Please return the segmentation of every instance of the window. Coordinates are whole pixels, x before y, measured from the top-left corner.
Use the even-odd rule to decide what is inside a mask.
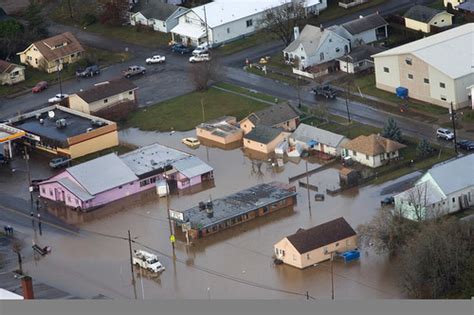
[[[363,60],[362,62],[359,62],[358,65],[360,67],[362,67],[364,64]]]
[[[440,81],[440,86],[441,88],[445,88],[446,87],[445,83],[441,82]]]
[[[369,160],[369,155],[366,154],[366,160]]]
[[[381,161],[384,161],[385,159],[385,155],[383,152],[381,155],[380,153],[380,157]]]
[[[321,61],[324,60],[324,52],[321,52],[320,55],[320,59]]]
[[[453,203],[455,203],[455,197],[453,197],[452,200]]]
[[[249,27],[253,26],[253,21],[254,20],[250,19],[246,21],[246,26]]]
[[[412,60],[410,59],[406,59],[405,61],[407,65],[412,65]]]
[[[133,93],[133,91],[129,91],[129,93],[127,94],[132,95]]]
[[[309,259],[310,261],[310,255],[308,254],[306,256],[308,261]]]
[[[45,192],[45,188],[43,188],[45,187],[41,188],[42,193],[44,194]]]
[[[250,144],[252,142],[249,140],[247,140],[247,143]]]
[[[424,82],[425,84],[429,84],[429,82],[430,82],[428,78],[424,78]]]
[[[413,74],[408,74],[408,79],[413,80]]]
[[[71,203],[71,196],[69,194],[67,198],[69,203],[70,201]]]
[[[357,154],[357,152],[356,151],[352,151],[352,153],[355,157]]]
[[[72,58],[76,55],[74,53],[69,56]]]
[[[330,37],[329,42],[332,42],[332,39]]]
[[[53,192],[52,189],[49,189],[49,192],[50,196],[53,196]]]
[[[440,98],[442,101],[447,101],[447,97],[443,95],[441,95]]]
[[[104,103],[108,103],[108,99],[104,99]]]
[[[385,67],[383,68],[384,72],[389,73],[390,73],[390,71],[388,67]]]
[[[227,28],[227,32],[229,35],[230,31],[230,28]]]
[[[340,48],[336,48],[335,50],[336,52],[340,52]]]
[[[446,20],[442,19],[441,22],[444,22]]]
[[[117,187],[120,189],[122,189],[122,186]]]
[[[339,245],[339,243],[337,241],[335,245],[337,248]]]

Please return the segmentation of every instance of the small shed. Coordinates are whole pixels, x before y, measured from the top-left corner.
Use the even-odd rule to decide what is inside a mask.
[[[339,175],[340,183],[341,185],[350,186],[357,185],[359,178],[359,173],[355,170],[350,168],[344,167],[339,171]]]

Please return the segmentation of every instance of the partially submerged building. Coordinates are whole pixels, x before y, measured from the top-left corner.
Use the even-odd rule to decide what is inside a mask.
[[[264,125],[259,125],[254,127],[251,131],[244,136],[243,147],[246,149],[265,154],[269,154],[274,152],[278,144],[288,139],[290,133],[285,131],[280,128],[269,127]]]
[[[40,195],[43,198],[63,203],[67,206],[87,211],[114,201],[155,187],[157,181],[165,179],[171,188],[184,189],[195,185],[207,180],[213,179],[213,169],[198,158],[183,152],[156,143],[119,156],[114,153],[109,154],[69,168],[54,176],[38,184]]]
[[[290,105],[284,104],[275,104],[264,109],[256,112],[252,113],[245,118],[241,120],[239,124],[241,129],[243,129],[245,134],[249,133],[255,126],[259,125],[263,125],[269,127],[281,128],[287,131],[294,131],[300,122],[299,115]]]
[[[235,144],[241,144],[242,138],[244,133],[242,129],[237,126],[237,121],[236,117],[229,116],[225,116],[201,124],[196,127],[196,133],[199,140],[209,141],[216,144],[224,147],[231,146]]]
[[[258,185],[228,196],[207,202],[203,202],[192,208],[182,211],[170,210],[170,217],[174,220],[177,225],[187,225],[190,236],[195,239],[210,235],[231,227],[288,207],[290,207],[296,204],[296,187],[277,182],[272,182]]]
[[[16,128],[25,132],[25,136],[18,140],[34,148],[54,154],[75,158],[119,145],[117,127],[116,123],[99,117],[93,116],[58,105],[53,105],[29,113],[23,114],[10,119],[8,124]]]
[[[357,248],[357,236],[354,230],[343,217],[339,218],[308,229],[300,229],[294,234],[286,237],[274,245],[274,251],[276,258],[291,266],[302,269],[324,261],[330,259],[332,254],[340,253]]]
[[[303,149],[310,150],[315,150],[325,154],[328,154],[334,156],[339,156],[341,152],[342,145],[349,141],[345,136],[341,135],[322,129],[305,124],[301,123],[298,127],[294,132],[289,138],[290,145],[300,145]]]

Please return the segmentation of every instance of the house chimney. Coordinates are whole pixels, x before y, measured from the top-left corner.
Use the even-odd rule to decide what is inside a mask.
[[[24,299],[34,299],[34,296],[32,282],[32,278],[28,276],[23,276],[20,278],[22,287],[23,295]]]
[[[324,30],[324,28],[322,24],[320,24],[320,31],[323,32]]]
[[[294,28],[294,40],[295,40],[299,37],[300,33],[299,28],[300,27],[296,26]]]

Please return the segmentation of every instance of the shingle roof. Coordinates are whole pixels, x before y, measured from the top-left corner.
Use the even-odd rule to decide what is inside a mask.
[[[346,56],[348,57],[350,62],[355,63],[364,60],[373,60],[372,55],[379,53],[384,51],[384,49],[379,47],[376,47],[368,45],[362,45],[353,49],[350,53],[345,56],[339,58],[336,60],[345,61]]]
[[[0,21],[11,19],[12,19],[11,17],[7,15],[7,14],[4,10],[4,9],[0,7]]]
[[[66,32],[46,39],[40,40],[32,44],[40,51],[40,52],[47,61],[52,61],[57,60],[65,56],[71,55],[71,54],[85,51],[79,42],[74,36],[71,32]],[[66,43],[66,45],[53,49],[49,48]]]
[[[81,92],[79,92],[76,94],[86,102],[90,103],[110,97],[127,91],[134,90],[138,88],[134,83],[129,80],[123,78],[98,83],[94,86]]]
[[[458,27],[450,29],[398,47],[379,53],[373,56],[374,58],[381,57],[398,55],[411,54],[419,58],[433,67],[447,75],[451,78],[456,79],[468,75],[474,76],[472,69],[472,62],[474,59],[474,35],[474,23],[469,23]],[[457,58],[445,58],[446,52],[453,56]]]
[[[0,60],[0,73],[9,73],[14,69],[17,67],[19,67],[23,68],[25,67],[21,66],[11,63],[8,62],[3,60]]]
[[[89,194],[94,195],[108,190],[134,181],[138,179],[136,175],[132,171],[116,154],[112,153],[83,163],[76,166],[71,167],[66,170]]]
[[[447,195],[465,188],[474,186],[474,154],[469,154],[469,155],[435,166],[428,171],[428,172],[442,190],[445,195]]]
[[[344,144],[343,148],[354,151],[371,156],[374,156],[383,153],[393,152],[405,147],[405,145],[378,135],[373,134],[369,136],[362,135]]]
[[[250,140],[255,141],[259,143],[268,144],[281,134],[282,130],[279,128],[270,127],[263,125],[257,125],[254,129],[244,136],[244,138]]]
[[[152,18],[157,20],[166,21],[175,11],[179,9],[179,7],[175,5],[163,2],[163,0],[141,0],[133,7],[132,12],[138,13],[139,12],[148,19]]]
[[[468,0],[458,5],[456,8],[462,10],[470,12],[474,12],[474,1],[472,0]]]
[[[299,37],[283,50],[285,52],[292,52],[296,50],[301,44],[308,56],[314,55],[322,43],[324,43],[326,38],[332,33],[336,35],[349,42],[343,35],[345,35],[341,33],[341,27],[337,26],[332,26],[328,28],[321,30],[319,27],[307,24],[300,33]]]
[[[435,16],[443,11],[428,7],[420,5],[414,5],[416,6],[412,6],[409,10],[405,12],[404,17],[410,19],[422,22],[427,23]]]
[[[350,33],[353,35],[359,34],[363,32],[381,27],[388,24],[383,17],[376,13],[370,15],[350,21],[341,25],[343,27]]]
[[[287,238],[300,254],[303,254],[308,252],[342,240],[357,234],[342,216],[339,218],[305,230],[301,229],[296,233],[287,237]]]
[[[276,104],[278,105],[273,105],[254,113],[255,118],[256,120],[252,122],[262,125],[270,126],[274,126],[276,125],[290,120],[299,117],[298,113],[290,106],[285,104]]]
[[[316,141],[323,144],[336,148],[340,145],[339,144],[346,138],[342,135],[337,134],[326,130],[318,128],[302,123],[301,123],[294,132],[291,136],[291,138],[307,143],[312,140]]]

